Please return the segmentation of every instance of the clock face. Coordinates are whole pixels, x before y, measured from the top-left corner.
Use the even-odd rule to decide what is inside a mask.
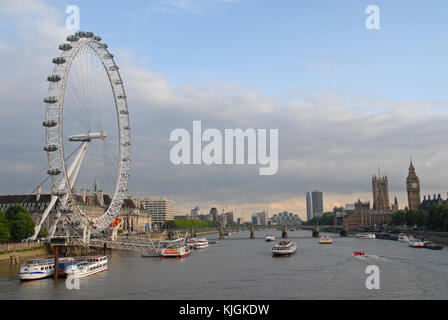
[[[417,188],[417,182],[416,184],[415,182],[411,184],[412,189],[413,188]]]

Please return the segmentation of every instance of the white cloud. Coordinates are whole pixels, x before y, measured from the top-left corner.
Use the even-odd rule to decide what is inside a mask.
[[[179,214],[199,204],[205,212],[212,206],[234,206],[248,218],[251,211],[270,209],[272,214],[277,210],[287,210],[304,215],[305,192],[309,189],[323,190],[327,209],[331,209],[335,204],[353,202],[360,196],[362,200],[370,200],[371,177],[379,166],[390,178],[391,201],[396,193],[403,208],[405,204],[404,185],[410,156],[412,156],[423,188],[423,194],[445,192],[448,175],[444,169],[448,158],[445,134],[448,114],[441,111],[447,101],[390,101],[341,89],[316,90],[299,88],[288,93],[288,103],[281,103],[281,99],[238,85],[236,78],[234,83],[214,83],[171,85],[165,75],[153,72],[137,54],[123,48],[114,51],[124,80],[131,114],[133,141],[133,167],[129,188],[133,196],[156,195],[163,194],[176,201]],[[44,116],[44,104],[40,102],[46,91],[45,78],[51,70],[51,58],[58,53],[57,45],[64,41],[68,31],[63,28],[63,13],[39,1],[9,2],[2,1],[2,16],[10,25],[10,30],[0,36],[0,86],[2,117],[0,121],[1,150],[9,150],[2,157],[0,190],[4,193],[25,192],[35,168],[36,175],[45,163],[45,156],[42,151],[44,132],[40,124]],[[263,177],[258,175],[258,166],[174,166],[169,161],[169,134],[173,129],[181,127],[191,130],[192,120],[201,120],[204,127],[225,128],[271,128],[279,130],[279,168],[277,176]]]

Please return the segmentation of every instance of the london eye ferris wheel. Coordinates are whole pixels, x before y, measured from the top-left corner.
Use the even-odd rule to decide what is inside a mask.
[[[118,67],[106,44],[101,42],[101,38],[90,32],[81,31],[67,37],[67,42],[59,46],[60,54],[51,61],[54,65],[52,73],[46,78],[49,84],[48,94],[43,100],[46,105],[45,120],[42,124],[46,133],[46,143],[43,149],[48,155],[48,173],[51,177],[52,187],[50,204],[45,210],[32,238],[36,238],[45,219],[59,200],[58,210],[49,231],[49,237],[53,236],[60,218],[73,222],[75,221],[85,230],[104,231],[119,214],[123,200],[126,194],[131,160],[131,144],[129,114],[126,95]],[[101,193],[108,194],[107,203],[102,203],[103,211],[93,215],[77,199],[76,190],[86,190],[94,181],[100,181],[102,189]]]

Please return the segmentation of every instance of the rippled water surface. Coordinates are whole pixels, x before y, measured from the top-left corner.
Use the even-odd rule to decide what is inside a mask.
[[[272,299],[448,299],[448,248],[438,251],[411,248],[401,242],[377,239],[373,240],[333,236],[333,245],[320,245],[317,238],[312,238],[309,231],[289,231],[289,238],[297,243],[298,249],[293,257],[273,258],[270,249],[273,243],[264,241],[265,234],[272,233],[280,239],[280,231],[256,231],[257,239],[249,240],[249,231],[242,231],[203,250],[194,250],[190,256],[184,259],[143,258],[138,252],[112,251],[108,270],[80,280],[80,290],[70,290],[66,288],[64,278],[54,282],[51,278],[28,282],[20,282],[17,277],[18,267],[0,263],[0,299]],[[377,265],[380,271],[380,290],[367,290],[365,284],[367,276],[365,272],[368,265]],[[366,250],[371,258],[359,259],[350,254],[355,250]],[[209,235],[208,239],[216,239],[217,235]]]

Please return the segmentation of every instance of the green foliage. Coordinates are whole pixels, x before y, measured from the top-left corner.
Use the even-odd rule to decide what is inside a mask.
[[[4,212],[0,211],[0,243],[7,243],[10,237],[10,231],[9,222],[6,217],[6,215]]]
[[[446,204],[444,205],[434,205],[429,208],[427,212],[425,212],[422,210],[411,210],[407,212],[403,211],[399,211],[394,213],[392,217],[392,225],[406,225],[411,227],[415,226],[420,227],[425,227],[431,230],[438,231],[448,231],[448,205]]]
[[[26,209],[18,205],[16,205],[9,208],[6,212],[6,217],[8,221],[9,225],[10,239],[8,239],[16,242],[29,237],[34,234],[34,229],[35,225],[30,214],[26,210]]]
[[[164,227],[166,229],[188,229],[195,228],[193,229],[206,228],[212,228],[216,227],[216,222],[212,221],[208,221],[193,219],[175,219],[177,220],[167,221],[165,222]]]
[[[26,209],[23,207],[19,205],[15,205],[10,207],[9,207],[6,212],[6,218],[10,221],[12,221],[17,214],[22,212],[23,213],[28,213]]]
[[[327,212],[318,217],[314,217],[309,221],[304,222],[303,224],[308,225],[334,225],[334,213],[332,212]]]
[[[48,231],[46,230],[42,230],[42,228],[39,232],[37,237],[40,238],[44,238],[48,236]]]

